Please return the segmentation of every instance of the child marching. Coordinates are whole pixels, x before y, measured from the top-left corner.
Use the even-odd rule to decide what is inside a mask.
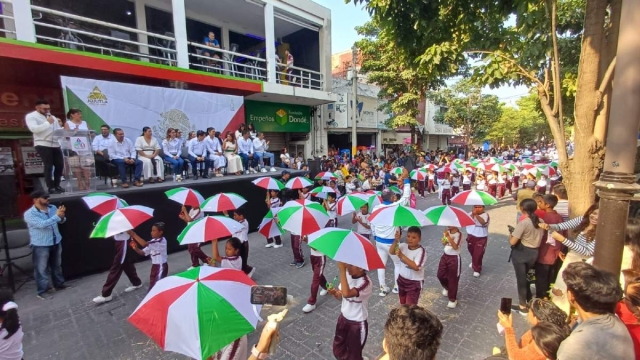
[[[470,170],[468,169],[466,169],[462,178],[462,185],[463,191],[471,190],[472,178],[472,174]]]
[[[201,244],[188,244],[188,251],[190,256],[191,262],[191,267],[187,268],[190,270],[196,267],[200,266],[200,260],[204,264],[209,264],[211,260],[200,248]],[[204,214],[199,207],[192,207],[188,212],[186,207],[182,206],[181,212],[178,217],[188,224],[193,221],[203,218]]]
[[[234,234],[233,235],[239,239],[243,244],[242,248],[240,252],[240,256],[242,260],[242,270],[251,278],[255,273],[255,268],[248,265],[249,247],[248,238],[249,226],[248,222],[245,218],[245,215],[243,210],[239,208],[234,211],[233,219],[237,221],[242,225],[242,229]]]
[[[402,263],[399,268],[400,273],[397,279],[400,303],[402,305],[417,305],[424,282],[424,266],[426,262],[426,250],[420,245],[421,237],[421,229],[416,226],[411,226],[407,231],[406,243],[399,243],[401,235],[400,230],[396,231],[396,235],[393,243],[389,251],[390,255],[396,255]]]
[[[137,273],[132,255],[133,254],[127,252],[127,244],[130,239],[129,233],[124,232],[114,235],[114,242],[116,250],[116,254],[113,262],[111,266],[100,296],[95,297],[92,301],[97,304],[101,304],[112,300],[112,292],[123,272],[128,278],[131,284],[123,291],[127,292],[131,292],[142,287],[142,282]]]
[[[452,174],[451,181],[451,197],[453,197],[459,193],[460,191],[460,184],[461,178],[459,173],[457,172],[456,172]]]
[[[442,295],[448,297],[449,301],[447,307],[452,309],[457,306],[457,298],[458,284],[461,271],[460,245],[461,237],[461,231],[456,227],[449,227],[444,230],[442,241],[444,247],[444,251],[438,266],[437,277],[443,288]]]
[[[452,195],[451,190],[451,174],[447,172],[446,174],[445,172],[445,176],[440,182],[440,186],[438,187],[442,190],[441,196],[442,204],[445,205],[450,205],[451,203],[451,199]]]
[[[277,190],[268,190],[267,197],[265,201],[267,206],[275,213],[278,208],[282,206],[282,203]],[[283,246],[281,236],[278,235],[273,238],[267,238],[267,244],[264,246],[268,248],[274,247],[272,248],[280,248]]]
[[[151,235],[152,239],[147,242],[139,236],[132,230],[127,231],[127,234],[134,240],[130,242],[130,247],[140,255],[145,256],[150,256],[151,258],[152,265],[150,273],[150,279],[149,290],[151,290],[158,280],[166,277],[168,273],[167,252],[167,241],[163,236],[165,225],[163,222],[156,222],[151,229]],[[138,248],[138,244],[143,247],[142,251]]]
[[[368,220],[369,216],[369,208],[368,204],[364,204],[358,212],[354,212],[352,219],[352,224],[356,224],[356,232],[361,235],[370,240],[371,234],[371,226]]]

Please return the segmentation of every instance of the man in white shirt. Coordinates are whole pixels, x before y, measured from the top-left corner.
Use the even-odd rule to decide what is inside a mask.
[[[246,174],[257,173],[257,172],[254,168],[256,167],[257,161],[256,157],[254,155],[253,141],[249,137],[249,132],[245,130],[242,134],[242,136],[237,142],[238,150],[238,154],[242,159],[243,166]]]
[[[192,169],[194,177],[197,181],[198,177],[198,168],[199,164],[205,164],[200,166],[204,166],[204,170],[201,170],[200,173],[201,177],[205,179],[208,178],[208,168],[209,162],[205,159],[207,159],[207,144],[204,139],[205,139],[205,132],[201,130],[198,130],[195,138],[188,142],[188,149],[189,159],[192,165]]]
[[[38,100],[35,107],[36,110],[26,115],[25,121],[28,128],[33,134],[33,141],[35,149],[42,160],[44,165],[44,175],[49,194],[58,194],[65,191],[60,185],[61,178],[64,167],[64,163],[62,153],[59,142],[54,139],[53,132],[58,129],[62,129],[64,124],[61,120],[50,114],[50,104],[44,100]]]
[[[126,171],[126,166],[134,166],[134,185],[139,187],[143,186],[143,182],[141,181],[142,169],[142,162],[136,158],[136,152],[134,144],[129,139],[125,138],[124,131],[120,128],[116,128],[112,131],[115,137],[114,141],[110,141],[107,149],[111,163],[112,163],[117,167],[122,183],[122,188],[129,188]]]
[[[267,151],[270,142],[264,139],[264,133],[260,132],[257,138],[254,139],[253,142],[254,153],[258,160],[259,165],[261,170],[260,171],[264,173],[267,172],[264,165],[264,157],[270,159],[270,163],[271,167],[270,171],[275,172],[276,170],[274,166],[275,162],[275,158],[273,153]]]
[[[107,176],[112,178],[116,175],[110,170],[108,162],[108,157],[105,157],[103,152],[108,149],[109,143],[114,140],[114,136],[110,132],[110,128],[108,124],[103,124],[100,129],[101,129],[101,134],[95,137],[92,142],[92,147],[97,168],[100,172],[100,176]]]
[[[208,136],[204,139],[207,147],[207,152],[209,156],[209,161],[215,171],[215,177],[222,177],[221,169],[225,166],[226,162],[222,151],[222,147],[217,137],[215,137],[215,129],[210,126],[207,130]]]

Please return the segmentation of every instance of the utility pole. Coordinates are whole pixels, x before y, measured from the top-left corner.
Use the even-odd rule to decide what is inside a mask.
[[[351,136],[352,148],[351,152],[352,157],[355,157],[356,153],[357,143],[357,90],[358,86],[357,77],[357,56],[358,50],[355,43],[352,48],[352,132]]]
[[[617,62],[615,70],[615,85],[612,91],[612,101],[608,126],[604,170],[599,179],[595,184],[600,200],[594,263],[596,267],[616,274],[620,273],[629,203],[634,193],[640,192],[640,186],[635,183],[634,170],[640,114],[640,84],[638,80],[640,76],[640,38],[637,33],[637,24],[640,17],[640,1],[623,1],[622,4],[617,51]]]

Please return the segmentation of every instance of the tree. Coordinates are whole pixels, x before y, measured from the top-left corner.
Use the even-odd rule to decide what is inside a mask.
[[[480,87],[476,86],[469,81],[463,79],[451,87],[436,92],[432,92],[428,95],[435,103],[445,106],[446,110],[436,115],[435,121],[443,122],[462,132],[465,139],[468,151],[475,140],[484,140],[492,124],[496,122],[500,119],[501,110],[500,103],[497,97],[493,95],[482,94]]]
[[[551,136],[550,130],[545,117],[540,108],[539,101],[537,94],[535,92],[519,99],[516,103],[517,107],[503,106],[500,120],[492,124],[486,138],[498,144],[514,146],[517,145],[528,145],[535,144],[540,148],[543,138],[547,143]]]
[[[495,86],[522,84],[534,87],[538,94],[541,109],[550,127],[559,155],[560,165],[570,198],[572,213],[581,213],[593,202],[595,195],[594,183],[602,166],[615,58],[622,0],[499,0],[495,1],[469,0],[416,1],[354,0],[355,3],[365,3],[374,21],[379,25],[381,36],[392,39],[405,58],[414,60],[422,71],[445,78],[461,74],[470,76],[477,84]],[[575,149],[572,159],[567,156],[564,126],[564,114],[567,100],[574,103],[573,119],[575,123]],[[464,69],[469,60],[477,61],[473,69]],[[575,44],[580,41],[581,45],[579,58]]]

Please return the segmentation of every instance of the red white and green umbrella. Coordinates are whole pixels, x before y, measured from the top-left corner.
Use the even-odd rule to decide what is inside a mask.
[[[177,202],[185,206],[200,207],[204,200],[203,196],[197,191],[189,188],[183,187],[179,187],[166,191],[165,194],[169,199]]]
[[[474,225],[475,222],[463,209],[446,205],[441,205],[428,208],[424,212],[425,216],[436,226],[445,226],[464,227]]]
[[[398,194],[402,194],[402,190],[401,190],[396,186],[390,186],[388,189],[394,193]]]
[[[368,271],[372,270],[385,268],[385,265],[378,254],[375,246],[367,239],[361,235],[349,230],[336,228],[325,228],[308,235],[308,246],[324,254],[331,259],[359,267]]]
[[[176,352],[194,359],[202,360],[207,359],[223,348],[241,337],[254,331],[260,319],[261,306],[250,304],[251,287],[257,284],[240,270],[202,266],[159,280],[127,320],[150,338],[163,350]]]
[[[422,168],[420,169],[416,169],[411,171],[410,174],[410,178],[417,181],[423,181],[427,178],[428,174],[427,170]]]
[[[352,194],[341,197],[337,202],[337,214],[341,216],[351,213],[356,212],[363,206],[367,204],[369,199],[373,195],[359,194]]]
[[[514,171],[518,170],[517,166],[513,163],[510,163],[502,165],[509,171]]]
[[[486,206],[490,205],[494,205],[498,203],[498,200],[487,192],[474,190],[467,190],[459,193],[452,198],[451,197],[451,202],[456,204],[463,205],[471,205],[469,206],[478,205]]]
[[[374,207],[382,204],[382,197],[379,195],[374,195],[369,198],[368,203],[369,207],[369,211],[373,211],[372,210]]]
[[[297,177],[290,179],[285,185],[286,188],[291,189],[302,189],[313,185],[312,181],[304,177]]]
[[[335,191],[333,188],[326,186],[320,186],[311,190],[310,193],[313,195],[326,194],[331,193],[335,193]]]
[[[201,208],[203,212],[220,212],[234,210],[238,208],[247,202],[245,198],[235,193],[221,193],[210,197],[206,200],[202,204]]]
[[[436,165],[432,164],[428,164],[422,167],[422,169],[424,169],[428,171],[429,170],[434,170],[438,167]]]
[[[284,188],[284,184],[278,180],[274,178],[270,177],[261,177],[252,181],[253,184],[261,188],[269,190],[276,190],[280,191]]]
[[[329,172],[319,172],[314,179],[317,180],[337,180],[337,176],[333,173]]]
[[[532,164],[535,162],[530,158],[526,158],[522,160],[522,163],[525,164],[525,163],[528,164]]]
[[[378,209],[372,212],[369,218],[369,222],[374,225],[383,226],[417,226],[421,227],[423,226],[432,225],[432,223],[425,217],[423,213],[418,210],[402,205],[390,205]]]
[[[485,170],[487,166],[486,165],[485,163],[479,160],[475,160],[470,162],[470,166],[471,166],[477,169]]]
[[[114,210],[128,206],[129,206],[127,202],[114,195],[106,193],[99,192],[97,193],[92,193],[88,195],[82,197],[82,199],[87,205],[91,210],[97,213],[102,216]]]
[[[556,174],[556,170],[552,167],[547,165],[539,165],[534,168],[530,171],[533,173],[538,177],[541,175],[552,176]]]
[[[391,174],[400,175],[403,173],[404,169],[403,167],[394,167],[390,172]]]
[[[259,233],[263,235],[267,238],[272,238],[283,235],[284,231],[281,227],[280,224],[276,221],[275,216],[279,208],[274,208],[269,210],[267,214],[266,214],[258,228]]]
[[[501,174],[504,172],[508,171],[505,167],[501,165],[496,163],[490,168],[491,171],[495,171]]]
[[[291,200],[286,203],[278,212],[277,216],[283,229],[287,230],[297,235],[307,235],[312,233],[325,227],[329,221],[329,217],[327,212],[321,204],[307,200]]]
[[[202,243],[216,239],[229,237],[243,229],[242,224],[235,220],[225,216],[205,216],[205,217],[189,223],[185,229],[179,234],[177,240],[181,245]]]
[[[114,210],[101,217],[96,224],[94,229],[90,235],[90,238],[107,238],[126,231],[131,230],[153,217],[153,209],[148,207],[143,206],[133,205]]]
[[[556,161],[551,161],[548,165],[552,167],[558,167],[558,162]]]

